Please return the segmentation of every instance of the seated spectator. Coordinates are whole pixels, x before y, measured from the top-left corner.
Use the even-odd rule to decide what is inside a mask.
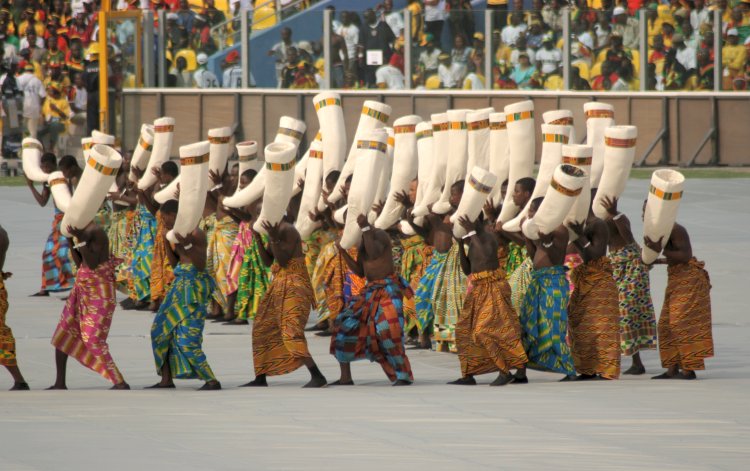
[[[594,49],[594,38],[590,31],[588,31],[588,24],[584,21],[575,23],[574,28],[575,34],[572,39],[571,50],[572,63],[585,62],[587,67],[591,67],[593,59]]]
[[[89,28],[89,17],[84,12],[80,12],[73,16],[73,23],[68,28],[70,40],[76,39],[80,39],[84,48],[88,46],[91,40],[91,35],[93,28]]]
[[[175,77],[174,87],[181,88],[192,87],[192,75],[187,65],[187,59],[183,56],[174,58],[174,67],[169,70],[169,74]]]
[[[571,90],[582,91],[587,91],[591,90],[591,87],[587,80],[581,77],[579,67],[573,66],[571,69],[571,77],[570,82]]]
[[[525,35],[521,35],[517,40],[515,45],[511,51],[509,60],[510,64],[513,68],[517,67],[520,61],[520,54],[525,53],[531,62],[532,64],[536,63],[536,55],[533,49],[527,47]]]
[[[74,114],[71,110],[67,99],[62,94],[62,88],[60,83],[56,82],[52,82],[47,90],[48,95],[42,107],[42,116],[44,123],[43,127],[39,130],[39,139],[45,144],[45,148],[49,149],[53,152],[58,152],[58,138],[66,132],[69,120]]]
[[[510,19],[511,19],[510,23],[502,29],[501,36],[502,42],[510,46],[514,46],[518,37],[525,33],[527,28],[526,24],[522,22],[523,17],[521,11],[514,11],[511,15]]]
[[[536,69],[531,62],[529,56],[526,52],[519,52],[519,61],[518,65],[514,67],[513,71],[510,77],[517,85],[518,89],[529,89],[533,88],[532,79],[536,73]]]
[[[551,31],[545,35],[543,42],[543,47],[535,53],[535,57],[537,68],[543,75],[547,75],[551,74],[559,68],[562,62],[562,55],[561,51],[553,47],[554,40]]]
[[[647,28],[648,44],[649,46],[653,45],[653,40],[656,35],[660,35],[662,31],[662,24],[663,20],[659,17],[657,9],[659,5],[656,3],[651,3],[647,6],[646,15]]]
[[[698,71],[697,72],[696,89],[704,91],[714,91],[714,65],[707,51],[699,51],[697,54]]]
[[[473,62],[469,62],[467,69],[467,73],[464,79],[463,86],[462,88],[465,90],[486,90],[485,81],[485,77],[477,72],[477,65]]]
[[[611,38],[611,47],[606,52],[605,59],[617,63],[616,66],[619,67],[619,63],[627,59],[632,61],[632,52],[633,51],[623,46],[623,38],[617,34],[613,34]]]
[[[659,34],[654,37],[653,42],[653,46],[649,54],[648,61],[649,64],[654,64],[655,68],[655,72],[657,76],[661,76],[663,72],[664,64],[668,49],[664,47],[663,40],[662,36]]]
[[[671,49],[673,44],[673,38],[675,31],[673,23],[669,21],[665,20],[662,23],[662,34],[661,34],[663,41],[664,45],[667,49]]]
[[[681,34],[675,34],[673,37],[673,48],[676,52],[676,59],[684,68],[687,74],[693,74],[697,66],[696,57],[696,52],[694,49],[687,47]]]
[[[461,75],[465,75],[468,63],[469,63],[473,50],[472,48],[467,46],[465,37],[461,34],[457,34],[454,39],[454,46],[451,52],[451,62],[457,69],[461,69]]]
[[[336,33],[343,37],[345,42],[348,56],[348,64],[349,68],[344,76],[348,75],[350,83],[356,83],[359,78],[358,74],[357,45],[359,41],[359,27],[353,22],[357,15],[353,12],[347,12],[345,11],[341,13],[341,21],[342,25]]]
[[[441,55],[441,51],[436,47],[434,38],[430,33],[425,35],[426,45],[425,50],[421,52],[419,56],[418,65],[421,70],[424,77],[429,77],[437,74],[439,62],[439,56]]]
[[[483,70],[482,64],[484,63],[485,47],[484,49],[485,38],[484,34],[480,32],[475,32],[473,36],[472,49],[470,60],[471,61],[477,62],[478,59],[482,63],[477,66]]]
[[[750,35],[750,13],[747,15],[744,14],[742,6],[737,6],[731,11],[730,21],[723,25],[723,30],[725,35],[731,29],[736,29],[738,33],[739,43],[742,44]]]
[[[682,27],[682,33],[684,41],[687,47],[697,51],[700,45],[700,38],[698,34],[696,34],[689,21],[685,21]]]
[[[394,54],[388,64],[386,64],[378,68],[376,72],[376,86],[380,89],[401,90],[405,88],[405,77],[402,71],[397,65],[398,61],[398,56]]]
[[[206,19],[208,23],[211,27],[218,25],[226,21],[226,18],[224,13],[216,8],[214,0],[203,0],[204,4],[204,8],[202,14]]]
[[[72,81],[74,81],[74,77],[84,71],[84,61],[82,44],[79,38],[71,41],[68,51],[65,58],[65,67],[68,74]]]
[[[744,45],[739,44],[739,38],[738,31],[734,28],[727,30],[727,36],[726,43],[722,48],[722,52],[721,56],[722,62],[722,70],[723,82],[722,87],[725,89],[731,89],[735,77],[744,75],[744,66],[747,56],[747,52]]]
[[[634,76],[634,71],[633,64],[628,60],[626,59],[621,62],[617,72],[618,78],[612,85],[611,90],[614,91],[639,91],[639,82]]]
[[[511,77],[512,69],[509,63],[504,60],[498,61],[497,66],[493,68],[493,89],[516,89],[517,85]]]
[[[213,37],[212,37],[209,24],[204,17],[200,15],[196,15],[193,22],[194,26],[193,34],[191,34],[192,44],[192,49],[204,52],[209,55],[217,52],[218,48]]]
[[[438,76],[441,82],[442,88],[449,89],[456,88],[463,84],[463,67],[452,64],[451,57],[448,53],[442,53],[439,57]]]
[[[687,71],[680,62],[676,58],[677,52],[674,48],[669,50],[665,60],[663,75],[664,90],[682,90],[685,86],[687,79]]]
[[[623,38],[623,44],[626,48],[633,49],[637,49],[639,44],[638,34],[639,26],[638,22],[636,19],[629,16],[625,8],[619,6],[614,8],[612,17],[613,19],[613,25],[612,29],[613,33],[618,34]]]
[[[601,66],[601,74],[595,77],[594,78],[591,84],[591,89],[595,91],[606,91],[610,90],[612,86],[619,78],[615,72],[616,70],[616,65],[612,62],[606,59]]]
[[[594,26],[594,30],[596,41],[596,52],[609,47],[612,33],[611,25],[607,16],[604,11],[598,11],[597,22]]]
[[[424,31],[424,22],[423,9],[420,0],[408,0],[406,9],[411,12],[411,34],[413,43],[423,45],[425,32]]]
[[[512,49],[510,45],[504,44],[501,38],[501,31],[497,29],[493,30],[491,43],[494,49],[494,58],[495,64],[502,60],[510,63],[510,58]]]
[[[537,20],[533,20],[530,25],[526,33],[526,41],[529,47],[536,50],[542,47],[543,40],[545,35],[541,22]]]

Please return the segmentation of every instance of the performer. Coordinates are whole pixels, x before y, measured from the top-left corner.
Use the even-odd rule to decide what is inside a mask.
[[[569,237],[568,229],[561,224],[550,234],[539,233],[539,239],[535,241],[527,239],[527,251],[533,262],[530,282],[521,306],[520,319],[523,332],[522,341],[529,360],[528,367],[562,373],[567,376],[562,380],[571,380],[576,376],[569,346],[566,342],[567,334],[567,309],[569,297],[569,286],[565,275],[566,269],[563,264]],[[532,200],[528,213],[528,218],[532,218],[543,201],[543,196]],[[517,370],[516,377],[521,382],[527,382],[525,368]]]
[[[55,206],[51,232],[47,239],[42,256],[42,281],[40,291],[31,296],[49,296],[49,292],[58,292],[70,290],[74,282],[74,277],[70,257],[68,239],[62,236],[60,226],[64,213]],[[48,184],[44,183],[41,194],[35,187],[32,181],[26,178],[27,184],[38,204],[44,208],[50,199],[51,193]],[[56,156],[51,153],[44,153],[41,158],[40,165],[43,172],[48,174],[57,170]]]
[[[507,242],[507,252],[506,275],[510,277],[513,273],[528,257],[526,249],[526,243],[522,233],[518,232],[513,233],[502,230],[502,224],[498,223],[497,231]],[[527,177],[518,180],[515,184],[513,191],[512,198],[515,205],[523,210],[528,203],[535,188],[536,182],[533,178]]]
[[[213,281],[205,270],[207,241],[203,231],[197,228],[188,235],[175,234],[179,242],[174,248],[166,241],[167,255],[171,264],[174,268],[174,279],[154,319],[151,330],[152,348],[157,372],[162,380],[149,388],[154,389],[175,388],[173,378],[186,379],[198,378],[206,382],[199,390],[220,390],[221,386],[210,367],[202,349],[203,333],[207,311],[207,305],[213,289]],[[178,208],[178,202],[170,199],[161,208],[166,231],[173,230]]]
[[[479,220],[473,223],[467,217],[462,217],[457,221],[468,233],[458,243],[461,265],[471,282],[471,290],[467,293],[462,312],[456,327],[456,341],[461,368],[462,377],[448,384],[465,385],[476,385],[475,375],[499,371],[498,377],[489,385],[500,386],[516,381],[510,370],[524,368],[528,360],[521,341],[521,327],[517,316],[510,305],[510,289],[497,255],[499,243],[493,233],[485,231],[485,224]],[[464,248],[469,243],[468,256]]]
[[[68,356],[71,356],[88,368],[98,373],[114,385],[111,389],[130,389],[110,355],[107,339],[116,305],[115,268],[120,261],[110,256],[108,238],[106,232],[92,221],[84,228],[66,227],[67,232],[71,234],[77,242],[72,251],[74,260],[79,269],[73,290],[68,298],[59,323],[53,335],[51,343],[56,348],[55,359],[57,373],[55,383],[47,389],[66,389],[66,369]]]
[[[356,260],[339,246],[339,250],[350,269],[359,276],[367,279],[363,292],[352,301],[335,319],[334,337],[331,343],[331,352],[339,363],[342,377],[331,385],[353,385],[350,363],[357,360],[366,359],[380,364],[393,386],[410,385],[413,381],[413,375],[404,348],[403,338],[404,334],[403,298],[413,295],[408,285],[394,270],[391,242],[390,236],[383,230],[370,226],[366,215],[358,215],[357,222],[363,233]]]
[[[150,304],[148,309],[153,312],[157,311],[174,277],[171,265],[167,255],[166,227],[159,203],[153,197],[155,191],[150,194],[144,194],[144,201],[151,214],[155,216],[156,224],[156,232],[153,240],[153,244],[149,283],[150,295]],[[176,163],[168,161],[161,165],[161,169],[156,169],[155,175],[163,188],[170,184],[179,175]]]
[[[620,346],[622,355],[632,356],[632,366],[622,373],[628,375],[643,375],[646,371],[640,356],[640,351],[656,349],[657,341],[657,333],[655,315],[650,289],[649,270],[642,260],[640,247],[635,240],[630,227],[630,222],[626,215],[617,210],[618,199],[604,198],[603,205],[608,213],[606,219],[609,230],[609,256],[613,269],[613,275],[618,288],[620,316]]]
[[[77,187],[84,170],[78,165],[78,162],[74,156],[70,155],[64,155],[59,162],[59,168],[60,170],[68,181],[71,189],[71,195]]]
[[[16,355],[15,340],[11,329],[6,323],[6,317],[8,309],[8,296],[4,282],[12,276],[12,273],[4,271],[5,260],[9,244],[9,238],[5,229],[0,226],[0,365],[4,365],[14,380],[14,386],[9,390],[30,390],[29,386],[26,382],[18,366]]]
[[[131,188],[133,184],[128,179],[131,157],[129,153],[124,153],[122,163],[116,178],[117,191],[108,192],[107,198],[112,205],[113,209],[108,232],[108,236],[110,243],[110,251],[113,257],[122,260],[116,269],[117,290],[129,294],[128,286],[133,284],[130,275],[130,265],[135,237],[134,222],[135,207],[137,203],[137,196]],[[129,296],[122,302],[133,303]]]
[[[308,368],[312,379],[303,387],[314,388],[326,386],[327,382],[309,353],[304,333],[304,328],[315,300],[312,288],[305,264],[300,235],[286,217],[281,222],[273,225],[264,220],[263,227],[268,234],[270,242],[268,247],[259,244],[261,257],[268,267],[275,261],[274,276],[269,289],[263,297],[252,330],[253,356],[255,379],[244,386],[267,386],[267,376],[281,375],[289,373],[304,365]]]
[[[220,318],[225,322],[230,322],[235,319],[234,308],[236,297],[229,291],[229,270],[231,259],[232,246],[237,236],[239,228],[239,220],[231,212],[227,211],[222,203],[223,199],[233,194],[237,186],[238,169],[236,165],[231,171],[224,171],[221,175],[209,170],[209,176],[214,185],[207,197],[215,201],[216,213],[216,221],[214,231],[208,241],[208,248],[209,272],[216,282],[213,297],[213,305],[215,306],[214,317]]]
[[[577,380],[618,379],[620,370],[619,308],[617,287],[613,275],[612,267],[606,255],[609,236],[609,231],[606,222],[596,217],[590,207],[585,226],[583,221],[571,224],[570,228],[578,236],[574,243],[584,262],[573,269],[570,278],[575,288],[572,292],[569,303],[568,328],[570,333],[571,347],[575,367],[579,375]]]
[[[659,349],[662,366],[668,370],[652,379],[684,379],[691,380],[697,378],[695,371],[705,369],[704,360],[713,356],[710,291],[711,287],[709,276],[705,268],[705,263],[697,260],[693,255],[690,239],[687,231],[682,225],[675,223],[668,240],[663,245],[663,237],[656,242],[645,236],[645,245],[659,254],[663,251],[665,257],[656,262],[668,264],[668,277],[664,303],[658,325]]]

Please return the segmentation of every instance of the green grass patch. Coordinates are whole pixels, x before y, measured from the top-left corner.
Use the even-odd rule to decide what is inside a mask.
[[[13,177],[0,177],[0,187],[9,187],[26,186],[26,179],[22,176],[15,176]]]
[[[740,178],[750,178],[750,168],[723,168],[719,167],[703,168],[687,168],[669,167],[681,172],[687,179],[696,178],[725,179]],[[631,171],[631,178],[636,179],[650,179],[653,171],[660,167],[652,168],[636,168]]]

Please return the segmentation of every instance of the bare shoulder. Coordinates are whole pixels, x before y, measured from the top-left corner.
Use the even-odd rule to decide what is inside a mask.
[[[670,235],[670,240],[678,242],[685,242],[689,243],[689,235],[685,227],[680,224],[675,223],[673,227],[672,231]]]
[[[9,238],[6,230],[1,226],[0,227],[0,248],[6,248],[9,244]]]

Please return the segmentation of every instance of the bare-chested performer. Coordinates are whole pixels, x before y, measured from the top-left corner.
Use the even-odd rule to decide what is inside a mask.
[[[510,372],[511,369],[524,369],[528,360],[521,341],[521,327],[510,301],[510,288],[498,259],[498,240],[494,234],[485,230],[485,225],[481,218],[474,222],[463,216],[457,222],[466,230],[467,234],[458,242],[462,268],[470,280],[472,288],[466,296],[461,315],[456,326],[456,340],[461,368],[461,378],[448,384],[465,385],[476,385],[475,375],[499,372],[498,377],[489,385],[501,386],[517,380]],[[470,245],[467,254],[465,248],[466,244]]]
[[[216,214],[216,222],[212,233],[208,240],[208,252],[207,256],[209,273],[214,277],[216,285],[213,295],[213,304],[215,308],[215,313],[219,313],[224,322],[230,322],[235,318],[234,307],[236,299],[235,293],[230,293],[229,284],[229,270],[232,252],[232,245],[236,239],[239,228],[239,221],[234,214],[226,210],[223,204],[223,198],[233,195],[237,186],[238,174],[238,169],[235,165],[231,170],[225,170],[221,175],[209,170],[209,177],[215,185],[208,194],[208,199],[215,200]]]
[[[11,277],[12,273],[4,271],[6,257],[9,246],[9,238],[5,229],[0,226],[0,364],[6,368],[14,380],[14,384],[11,390],[30,390],[29,386],[26,382],[18,366],[16,355],[15,340],[11,329],[6,323],[6,317],[8,310],[8,296],[4,281]]]
[[[315,304],[315,298],[305,263],[301,238],[294,226],[285,218],[279,223],[272,225],[265,220],[262,224],[269,237],[269,247],[259,244],[261,257],[266,265],[270,266],[276,262],[273,268],[274,276],[270,286],[262,299],[252,329],[253,360],[256,378],[243,386],[267,386],[267,376],[282,375],[292,372],[304,365],[308,368],[311,378],[304,388],[316,388],[326,386],[327,382],[309,352],[304,331],[311,309]]]
[[[107,340],[116,304],[115,269],[120,260],[110,256],[108,238],[106,232],[92,221],[84,228],[67,227],[67,231],[74,236],[70,241],[73,246],[72,255],[78,269],[75,285],[66,302],[62,315],[51,342],[56,349],[55,358],[57,373],[55,383],[49,389],[66,389],[66,368],[68,356],[71,356],[88,368],[98,373],[114,385],[111,389],[130,389],[113,360],[109,351]]]
[[[363,233],[356,261],[344,249],[339,249],[350,269],[367,280],[363,291],[350,302],[334,321],[334,337],[331,343],[331,354],[335,356],[340,365],[341,377],[331,385],[353,385],[350,362],[362,359],[368,359],[372,362],[378,362],[394,387],[413,383],[413,375],[404,347],[404,334],[403,297],[412,295],[409,285],[395,272],[392,251],[391,238],[386,231],[370,226],[365,215],[358,215],[357,222]]]
[[[704,268],[705,264],[694,257],[688,232],[682,225],[675,223],[668,240],[663,245],[663,239],[654,241],[645,236],[644,244],[659,254],[663,251],[665,258],[658,259],[656,263],[665,263],[668,267],[668,278],[664,302],[658,325],[659,349],[662,366],[668,370],[652,379],[683,379],[692,380],[697,378],[695,371],[705,369],[704,360],[713,356],[710,291],[711,287],[709,276]]]

